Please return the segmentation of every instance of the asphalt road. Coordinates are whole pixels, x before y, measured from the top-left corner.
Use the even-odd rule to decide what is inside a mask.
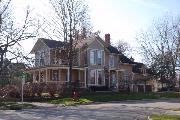
[[[88,105],[68,106],[58,106],[46,104],[38,103],[34,103],[36,104],[40,106],[42,106],[38,109],[18,110],[17,111],[11,110],[1,110],[0,113],[0,120],[147,120],[147,116],[148,116],[155,113],[172,114],[180,114],[179,112],[172,111],[171,109],[180,108],[180,100],[178,99],[173,99],[171,100],[167,100],[137,101],[130,101],[115,103],[108,103],[94,104]]]

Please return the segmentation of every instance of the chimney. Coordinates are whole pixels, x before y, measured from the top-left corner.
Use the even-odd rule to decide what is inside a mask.
[[[106,45],[110,45],[110,34],[108,33],[109,34],[105,34],[105,41]]]
[[[133,63],[134,62],[134,58],[132,58],[132,55],[130,59]]]

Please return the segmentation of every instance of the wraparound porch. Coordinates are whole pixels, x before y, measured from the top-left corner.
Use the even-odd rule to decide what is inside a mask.
[[[52,82],[56,82],[65,83],[65,84],[69,82],[69,76],[70,70],[69,72],[69,67],[46,67],[44,68],[39,68],[28,70],[27,72],[32,75],[33,82],[46,82],[44,83]],[[84,88],[86,88],[86,70],[85,68],[73,67],[72,72],[72,81],[70,82],[74,83],[78,83],[79,87]]]

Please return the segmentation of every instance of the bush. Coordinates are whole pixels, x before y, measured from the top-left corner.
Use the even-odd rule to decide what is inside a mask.
[[[20,92],[19,87],[12,85],[8,85],[0,89],[0,97],[3,98],[10,98],[8,97],[13,98],[19,98],[20,96]]]
[[[46,91],[49,93],[50,97],[55,97],[55,93],[57,92],[57,84],[55,83],[48,83],[46,86]]]
[[[64,90],[65,89],[64,85],[63,85],[59,83],[26,83],[25,85],[24,83],[23,92],[24,98],[33,98],[33,100],[36,96],[40,98],[42,97],[42,93],[48,93],[52,99],[53,98],[54,98],[56,93],[59,96],[63,96]],[[6,86],[2,88],[0,88],[0,98],[20,98],[21,94],[21,86],[9,85]]]

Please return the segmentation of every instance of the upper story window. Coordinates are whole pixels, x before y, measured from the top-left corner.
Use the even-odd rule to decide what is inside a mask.
[[[101,50],[97,50],[93,49],[91,50],[90,51],[90,64],[93,65],[102,65],[103,57],[103,51]]]
[[[100,65],[102,64],[102,51],[101,50],[97,50],[97,64]]]
[[[111,55],[109,57],[109,65],[110,67],[114,67],[114,57],[115,56]]]
[[[146,74],[146,69],[144,67],[143,71],[143,74]]]
[[[90,63],[91,65],[95,65],[96,63],[96,58],[95,53],[96,55],[96,50],[90,50]]]

